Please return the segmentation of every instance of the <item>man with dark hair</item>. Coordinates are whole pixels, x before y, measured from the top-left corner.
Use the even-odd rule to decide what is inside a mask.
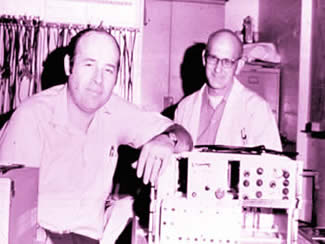
[[[217,144],[233,146],[251,146],[264,145],[267,149],[282,150],[280,138],[275,118],[269,105],[265,100],[252,91],[245,87],[237,80],[236,76],[241,70],[246,62],[242,59],[243,51],[243,46],[239,38],[231,31],[227,29],[222,29],[213,33],[209,36],[206,48],[202,53],[202,58],[205,68],[205,72],[207,80],[206,84],[198,91],[183,99],[178,106],[175,113],[175,122],[181,124],[189,131],[193,138],[194,144]]]
[[[192,149],[191,137],[184,128],[163,117],[157,113],[147,112],[113,94],[113,89],[116,83],[120,59],[120,49],[114,37],[102,30],[88,29],[78,34],[70,43],[68,55],[64,57],[64,67],[68,80],[67,84],[52,87],[33,96],[20,105],[0,133],[0,164],[21,163],[31,167],[40,167],[38,207],[38,224],[45,229],[53,244],[99,243],[104,229],[104,211],[105,201],[112,188],[112,178],[115,170],[117,158],[117,147],[123,143],[141,149],[137,165],[136,173],[139,178],[143,177],[144,184],[155,182],[161,170],[168,163],[172,153]]]

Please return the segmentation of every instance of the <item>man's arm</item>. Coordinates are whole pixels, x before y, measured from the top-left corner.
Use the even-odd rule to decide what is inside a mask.
[[[177,153],[185,151],[190,151],[193,147],[193,142],[191,136],[181,125],[175,124],[169,127],[162,133],[156,136],[146,143],[142,148],[138,162],[137,169],[137,175],[139,178],[143,176],[143,181],[146,185],[150,181],[151,183],[155,183],[160,173],[166,165],[170,160],[173,153]]]
[[[36,117],[32,110],[28,109],[17,109],[13,114],[8,122],[4,126],[0,132],[0,164],[23,164],[30,167],[39,167],[41,155],[42,146],[41,139],[41,135],[40,135]]]
[[[174,145],[174,153],[179,153],[185,151],[191,151],[193,148],[193,141],[191,136],[187,130],[185,128],[178,124],[174,124],[167,128],[161,135],[166,135]]]

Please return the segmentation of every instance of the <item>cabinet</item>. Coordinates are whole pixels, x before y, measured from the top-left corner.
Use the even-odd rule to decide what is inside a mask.
[[[146,19],[143,31],[143,45],[142,60],[141,83],[141,96],[142,106],[149,110],[162,111],[164,107],[164,96],[170,97],[170,103],[176,103],[184,96],[181,71],[182,64],[187,50],[198,43],[206,43],[210,33],[224,27],[225,9],[225,3],[221,1],[208,0],[204,1],[189,1],[185,0],[173,1],[163,1],[146,1]]]
[[[27,168],[13,169],[4,174],[0,173],[0,244],[18,244],[22,243],[37,244],[37,207],[38,185],[38,176],[39,172],[38,168],[33,168],[25,167]]]
[[[265,99],[270,105],[275,117],[279,126],[280,108],[280,68],[268,68],[258,65],[253,65],[247,64],[241,72],[237,77],[240,81],[244,85],[254,91],[259,95]]]

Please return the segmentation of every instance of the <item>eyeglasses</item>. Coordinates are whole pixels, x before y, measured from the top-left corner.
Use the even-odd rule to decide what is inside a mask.
[[[228,58],[221,59],[213,55],[211,55],[207,52],[206,51],[205,57],[207,64],[216,66],[220,62],[223,68],[232,68],[235,63],[240,59],[240,57],[236,59],[226,59]]]

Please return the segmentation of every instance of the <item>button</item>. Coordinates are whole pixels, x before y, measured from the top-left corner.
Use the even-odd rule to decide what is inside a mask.
[[[256,197],[259,198],[263,197],[262,196],[262,192],[261,191],[257,191],[256,193]]]
[[[263,180],[259,179],[256,181],[256,185],[258,186],[262,186],[263,184]]]
[[[287,187],[288,185],[289,187],[289,180],[285,179],[283,182],[283,186]]]
[[[246,170],[245,170],[243,174],[245,178],[246,177],[249,177],[250,176],[250,172]]]
[[[247,187],[250,185],[249,181],[248,180],[244,180],[243,183],[244,186]]]
[[[283,171],[283,177],[285,178],[289,178],[290,174],[288,171],[284,170]]]
[[[262,175],[264,171],[263,168],[260,167],[256,169],[258,170],[256,171],[258,175]]]
[[[282,192],[283,192],[284,195],[288,195],[289,191],[289,189],[288,188],[284,188]]]

